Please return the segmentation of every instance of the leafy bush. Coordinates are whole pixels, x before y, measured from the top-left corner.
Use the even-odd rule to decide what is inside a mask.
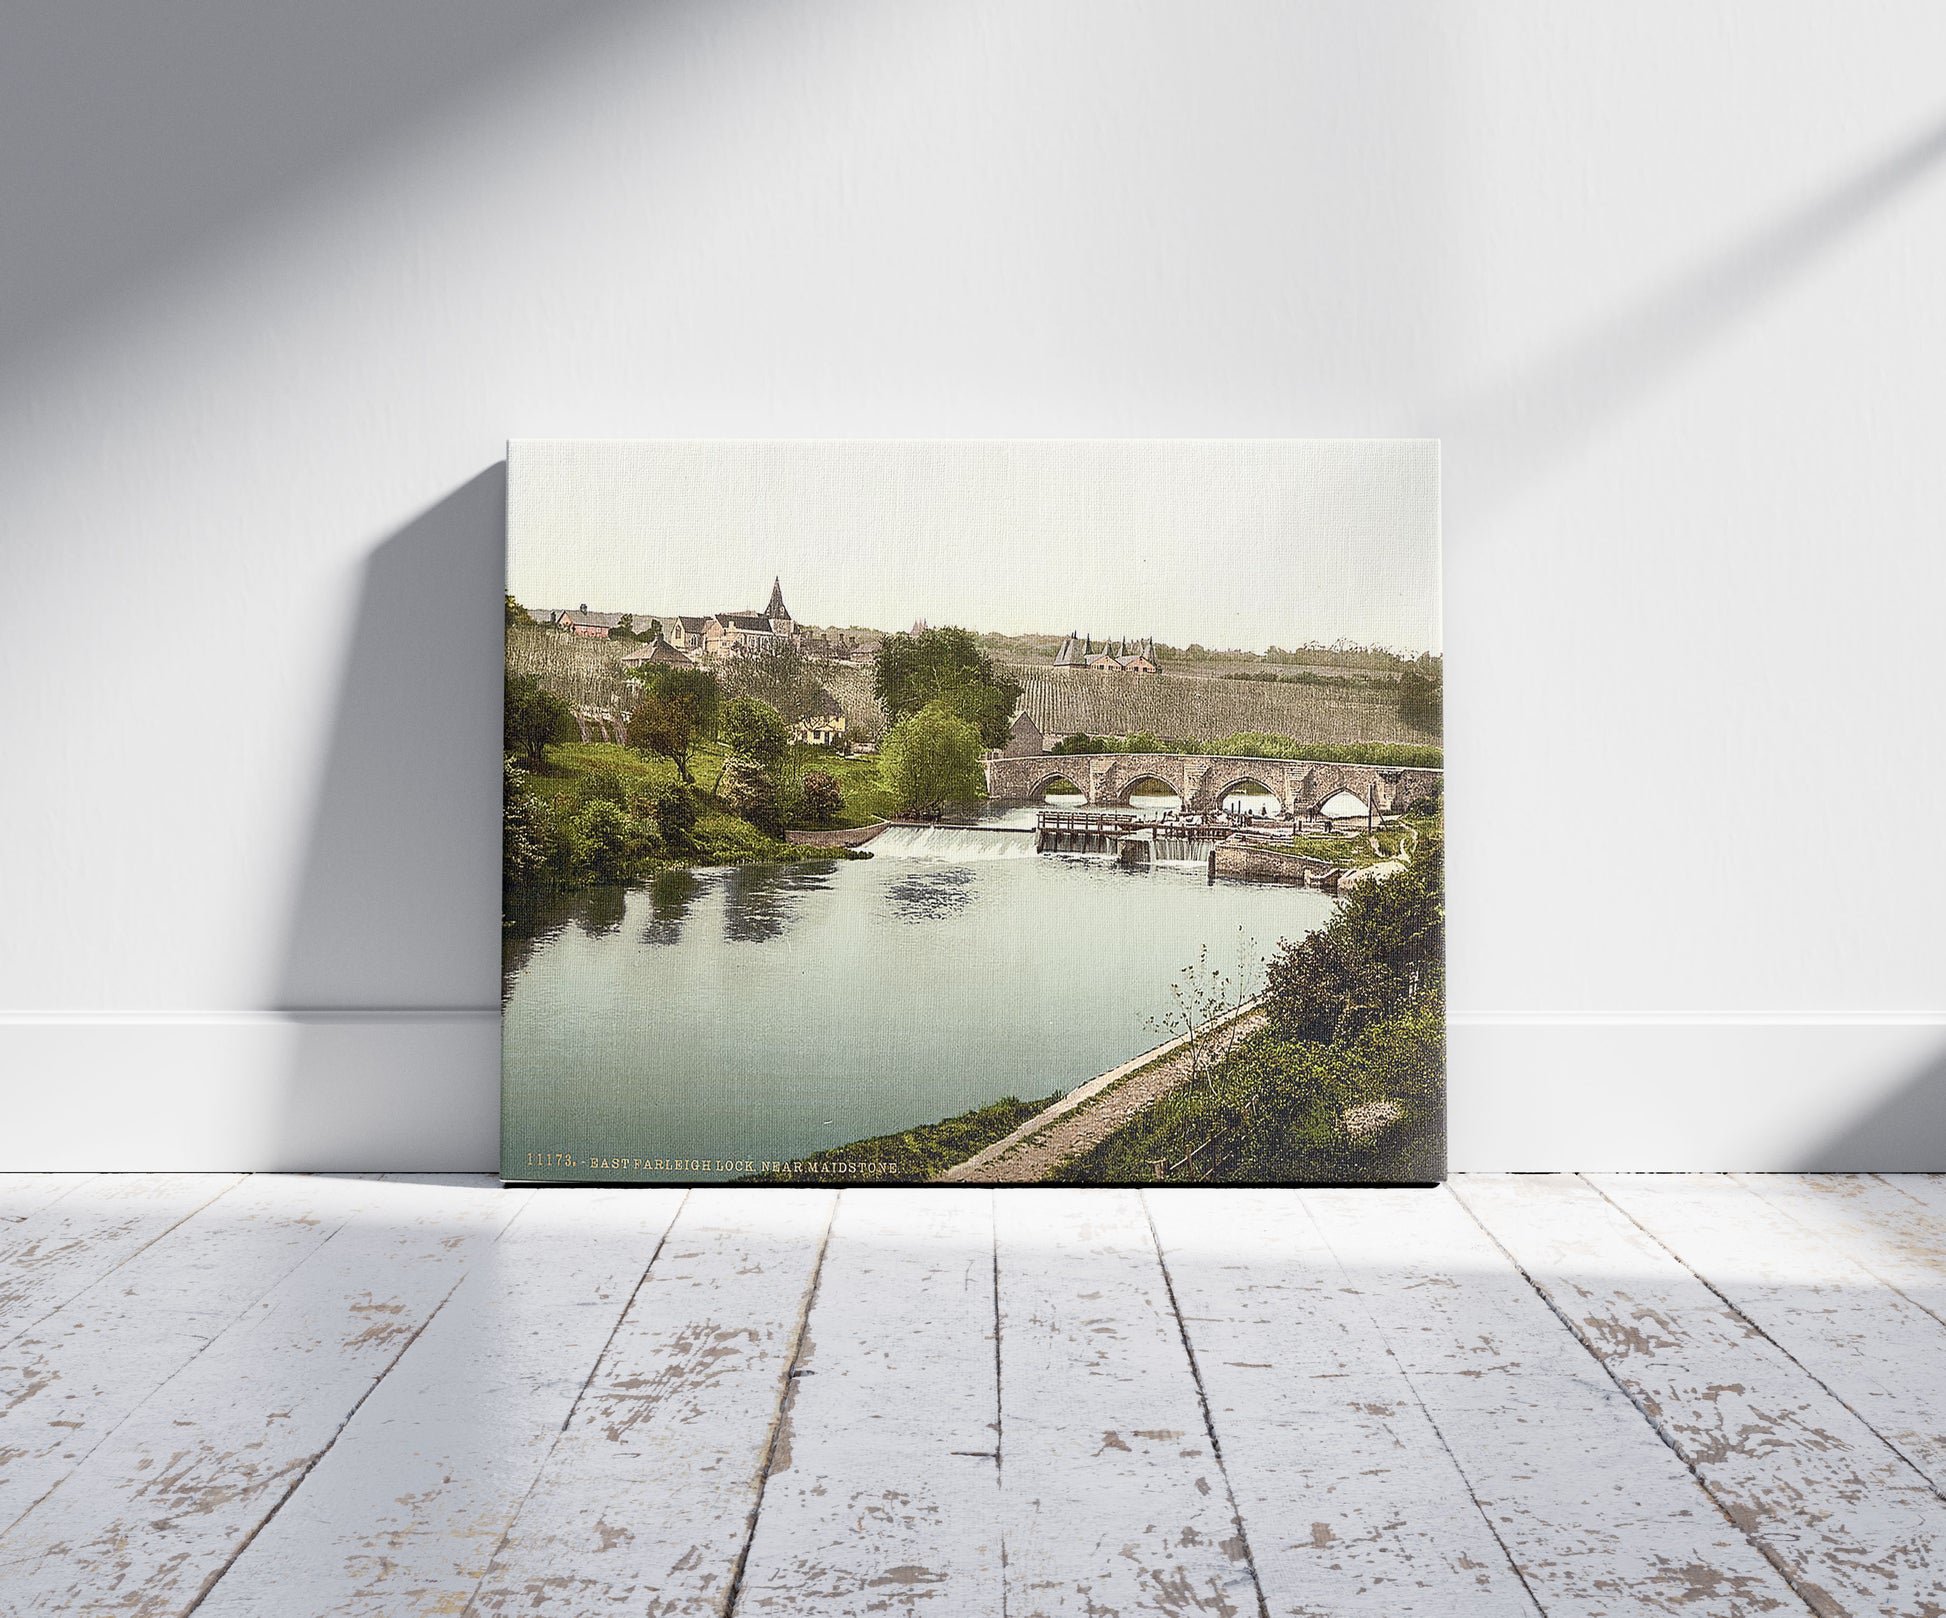
[[[503,884],[514,889],[538,881],[547,867],[553,840],[552,828],[545,802],[526,787],[527,775],[508,758],[503,764]]]
[[[844,796],[838,780],[828,771],[814,770],[805,773],[800,784],[802,809],[805,816],[815,824],[825,824],[836,818],[844,809]]]
[[[718,794],[730,811],[764,832],[774,835],[781,831],[777,783],[768,772],[749,758],[740,756],[729,759],[718,783]]]
[[[1284,1038],[1327,1041],[1347,1039],[1385,1017],[1440,972],[1444,947],[1443,844],[1437,833],[1422,835],[1405,870],[1387,880],[1361,883],[1324,929],[1283,944],[1267,965],[1264,1002],[1270,1026]]]
[[[1302,742],[1289,735],[1261,732],[1237,732],[1216,738],[1205,749],[1214,756],[1265,758],[1438,769],[1443,767],[1443,751],[1437,747],[1372,742],[1341,744]]]
[[[1397,712],[1401,720],[1426,731],[1439,732],[1443,721],[1443,668],[1440,660],[1429,655],[1419,659],[1417,665],[1401,674],[1397,695]]]
[[[651,789],[646,796],[644,805],[664,850],[674,855],[689,849],[699,816],[698,806],[693,792],[680,782],[670,782]]]
[[[641,851],[641,837],[638,825],[626,809],[608,799],[596,799],[585,806],[575,818],[574,825],[581,842],[581,858],[591,880],[597,883],[617,883],[626,879],[632,862]]]
[[[617,770],[599,768],[583,773],[575,784],[582,803],[604,802],[613,804],[625,810],[631,810],[634,790],[630,781]]]

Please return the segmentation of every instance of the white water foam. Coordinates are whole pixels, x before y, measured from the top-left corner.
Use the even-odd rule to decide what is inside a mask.
[[[936,825],[922,826],[892,825],[865,845],[874,856],[959,862],[1036,857],[1036,838],[1032,831],[1006,831],[974,826]]]

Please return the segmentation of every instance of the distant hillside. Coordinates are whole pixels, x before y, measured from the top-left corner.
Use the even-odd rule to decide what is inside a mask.
[[[1016,665],[1009,671],[1025,687],[1025,708],[1045,733],[1121,736],[1145,730],[1162,737],[1203,740],[1238,732],[1269,732],[1321,743],[1377,742],[1432,743],[1440,738],[1400,721],[1390,693],[1329,685],[1248,683],[1167,674],[1141,675]]]
[[[640,689],[624,675],[618,660],[625,650],[636,649],[636,643],[573,635],[531,624],[513,624],[507,629],[506,665],[512,672],[532,675],[545,688],[579,709],[626,713],[640,696]]]

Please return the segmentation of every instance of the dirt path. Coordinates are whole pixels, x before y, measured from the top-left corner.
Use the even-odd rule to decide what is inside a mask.
[[[937,1176],[939,1181],[981,1184],[1031,1183],[1041,1181],[1068,1160],[1094,1147],[1190,1076],[1189,1041],[1223,1026],[1245,1034],[1263,1021],[1264,1013],[1255,1000],[1202,1024],[1193,1036],[1178,1037],[1074,1089],[1062,1100],[979,1153]]]

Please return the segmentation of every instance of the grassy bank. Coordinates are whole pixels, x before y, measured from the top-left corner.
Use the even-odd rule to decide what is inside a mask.
[[[1266,1028],[1246,1037],[1209,1086],[1184,1085],[1167,1093],[1099,1145],[1063,1166],[1059,1179],[1074,1183],[1126,1184],[1176,1181],[1202,1183],[1431,1181],[1443,1177],[1444,997],[1431,991],[1345,1044],[1283,1039]],[[1384,1123],[1367,1135],[1347,1130],[1346,1114],[1379,1107]]]
[[[618,794],[631,800],[679,780],[673,762],[612,743],[549,743],[541,767],[524,762],[529,789],[555,810],[573,810],[597,796]],[[750,824],[715,800],[713,790],[727,760],[720,746],[705,744],[697,748],[690,759],[698,812],[691,854],[650,860],[645,870],[676,864],[722,864],[805,858],[807,851]],[[819,749],[799,748],[794,762],[800,771],[824,770],[838,781],[845,805],[834,819],[816,823],[819,829],[863,827],[889,817],[895,809],[890,796],[880,785],[875,757],[846,758]]]
[[[1411,848],[1420,836],[1436,833],[1441,825],[1438,815],[1408,816],[1397,824],[1383,826],[1374,831],[1360,830],[1353,836],[1330,835],[1297,837],[1267,845],[1291,853],[1332,863],[1347,868],[1362,868],[1378,862],[1400,858]]]
[[[893,1134],[866,1139],[806,1157],[776,1171],[743,1176],[735,1183],[776,1185],[834,1183],[848,1185],[893,1185],[922,1183],[935,1174],[978,1153],[1060,1099],[1062,1091],[1038,1100],[1024,1102],[1012,1096],[942,1121]],[[863,1173],[850,1166],[861,1164],[873,1165]]]

